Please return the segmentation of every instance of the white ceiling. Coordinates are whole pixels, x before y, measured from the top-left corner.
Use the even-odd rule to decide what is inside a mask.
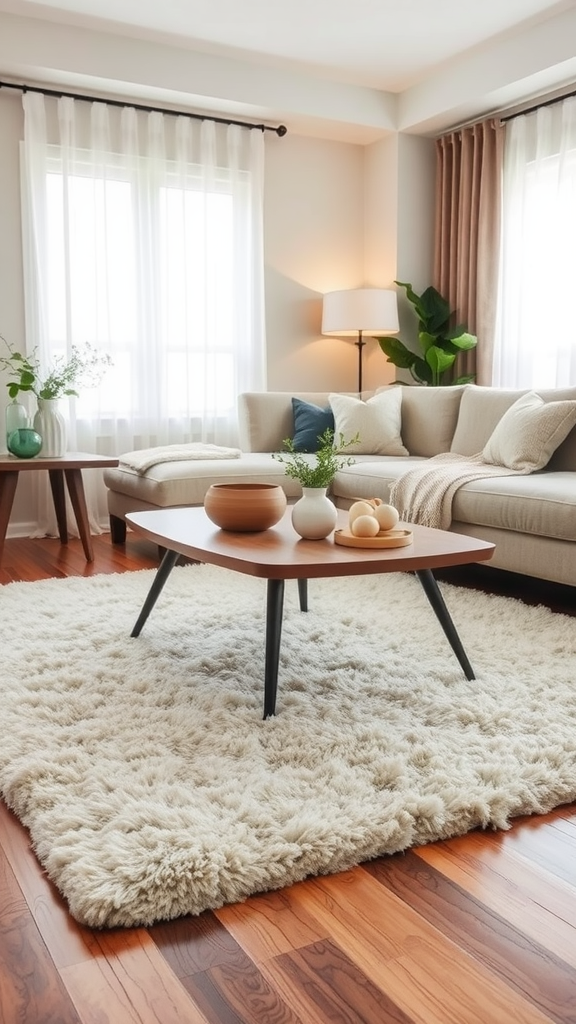
[[[429,73],[461,53],[536,20],[549,17],[550,13],[574,5],[556,0],[374,0],[192,0],[59,0],[7,0],[0,8],[15,13],[64,21],[96,19],[101,26],[145,36],[151,33],[178,38],[205,52],[226,53],[270,66],[273,61],[286,67],[310,69],[332,79],[397,92],[423,80]]]
[[[433,107],[446,107],[445,120],[460,114],[475,116],[525,95],[563,85],[576,73],[576,47],[566,50],[565,11],[576,15],[576,0],[375,0],[58,0],[0,0],[0,10],[30,26],[48,22],[51,29],[66,26],[172,47],[198,55],[190,69],[189,103],[201,102],[206,109],[257,110],[249,101],[251,80],[254,87],[269,83],[269,105],[262,104],[263,117],[306,116],[306,93],[312,116],[318,115],[331,85],[343,108],[343,120],[354,121],[351,111],[344,117],[345,105],[367,104],[366,114],[358,118],[367,132],[380,127],[375,105],[395,104],[401,130],[417,130],[437,128]],[[103,74],[81,74],[71,52],[69,61],[36,62],[37,78],[112,88],[166,98],[184,102],[188,92],[171,86],[152,88],[150,82],[131,77],[127,83]],[[197,88],[198,68],[211,58],[213,76],[226,60],[230,68],[242,69],[242,91]],[[31,73],[35,65],[9,64],[9,41],[2,61],[2,24],[0,15],[0,75]],[[462,76],[464,67],[477,76],[474,91]],[[527,60],[518,41],[530,38],[531,62]],[[459,111],[454,104],[455,91],[460,88],[466,102]],[[558,30],[553,55],[549,29],[557,22]],[[509,74],[495,74],[490,54]],[[289,87],[294,98],[300,89],[302,95],[292,107],[287,97]],[[447,105],[442,91],[452,95]],[[537,53],[542,36],[542,54]]]

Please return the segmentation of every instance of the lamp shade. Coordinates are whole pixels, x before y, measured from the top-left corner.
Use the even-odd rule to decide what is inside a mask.
[[[361,332],[370,336],[375,336],[399,332],[399,325],[396,292],[392,290],[372,288],[335,291],[325,294],[323,301],[322,333],[328,335],[348,336],[357,335]]]

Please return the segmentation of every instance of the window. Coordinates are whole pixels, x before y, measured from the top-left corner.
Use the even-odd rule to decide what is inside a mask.
[[[576,227],[576,100],[572,98],[512,121],[507,132],[504,161],[502,251],[495,352],[494,383],[501,386],[545,388],[576,385],[576,327],[566,308],[576,283],[576,248],[573,243]]]

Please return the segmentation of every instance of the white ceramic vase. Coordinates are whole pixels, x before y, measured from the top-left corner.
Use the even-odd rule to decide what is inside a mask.
[[[42,439],[42,448],[39,458],[53,458],[63,456],[67,449],[66,423],[58,408],[58,399],[42,399],[38,398],[38,409],[34,417],[34,428]]]
[[[304,487],[302,496],[294,505],[292,509],[292,524],[295,530],[302,538],[316,540],[325,538],[334,530],[337,520],[337,511],[335,506],[326,494],[326,488],[316,488]]]

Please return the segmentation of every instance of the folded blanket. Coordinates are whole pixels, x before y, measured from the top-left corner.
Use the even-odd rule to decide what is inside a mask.
[[[197,443],[167,445],[124,453],[119,456],[119,467],[132,470],[142,476],[149,469],[157,464],[176,461],[198,460],[233,459],[239,458],[241,454],[240,449],[218,446],[213,444],[196,442]]]
[[[525,475],[530,470],[515,470],[485,462],[481,454],[468,457],[453,453],[444,453],[429,458],[425,463],[406,472],[391,487],[389,501],[397,510],[402,520],[430,527],[448,530],[452,521],[452,505],[457,490],[466,483],[483,478],[514,475]]]

